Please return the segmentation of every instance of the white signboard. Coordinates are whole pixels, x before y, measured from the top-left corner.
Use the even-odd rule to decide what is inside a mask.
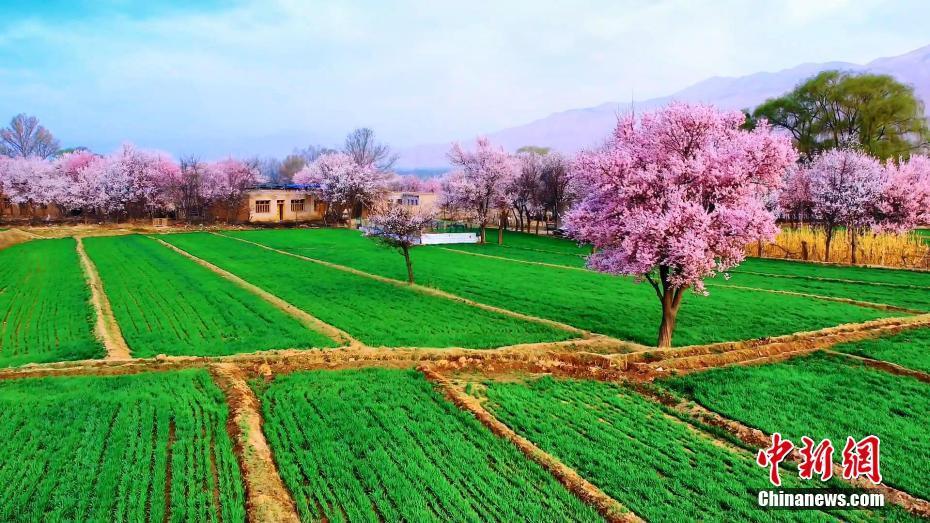
[[[477,233],[427,233],[421,235],[420,244],[425,245],[449,244],[470,243],[478,243],[479,237]]]

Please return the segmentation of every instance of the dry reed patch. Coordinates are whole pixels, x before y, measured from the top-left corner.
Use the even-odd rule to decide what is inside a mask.
[[[845,231],[839,230],[834,233],[829,260],[825,257],[826,234],[822,229],[805,226],[800,228],[782,228],[774,242],[763,246],[761,256],[758,245],[747,246],[746,251],[748,255],[771,258],[783,258],[819,262],[837,262],[846,263],[851,260],[851,243]],[[930,248],[917,233],[899,234],[865,232],[858,237],[857,261],[859,264],[884,267],[930,269]]]

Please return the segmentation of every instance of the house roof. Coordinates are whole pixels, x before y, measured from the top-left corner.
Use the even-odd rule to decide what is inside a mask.
[[[251,186],[249,190],[314,190],[319,189],[319,184],[286,184],[264,183]]]

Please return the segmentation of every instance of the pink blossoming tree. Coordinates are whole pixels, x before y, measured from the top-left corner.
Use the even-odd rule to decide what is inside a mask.
[[[871,225],[886,182],[886,173],[879,161],[863,153],[850,149],[835,149],[823,153],[816,157],[806,169],[809,182],[813,214],[820,222],[826,233],[825,259],[829,261],[831,245],[837,226],[845,226],[851,243],[851,263],[857,263],[857,239],[863,228]]]
[[[352,218],[360,216],[363,209],[370,209],[380,194],[385,190],[387,183],[386,176],[373,165],[361,165],[350,156],[343,153],[330,153],[322,155],[294,175],[293,182],[301,184],[319,184],[318,193],[320,198],[329,204],[328,214],[338,220],[345,211]]]
[[[657,346],[671,347],[677,315],[686,289],[706,294],[703,279],[732,268],[744,259],[746,245],[760,238],[772,239],[777,231],[774,215],[766,209],[762,196],[780,185],[785,171],[797,158],[788,137],[773,134],[764,122],[751,132],[739,129],[745,118],[740,112],[720,112],[710,106],[695,106],[677,103],[638,118],[622,118],[608,144],[600,150],[581,153],[573,166],[574,185],[581,199],[567,216],[566,226],[575,239],[592,244],[597,251],[588,258],[589,268],[610,274],[632,275],[651,284],[661,304],[662,314]]]
[[[257,168],[239,160],[231,158],[207,164],[204,170],[203,195],[206,202],[221,206],[224,210],[225,217],[227,222],[234,220],[237,209],[241,206],[244,197],[249,188],[254,185],[259,175]]]
[[[407,269],[408,283],[414,284],[414,274],[410,254],[410,249],[419,242],[420,234],[435,219],[431,213],[417,213],[405,206],[399,205],[392,205],[379,210],[372,214],[369,218],[369,226],[366,236],[372,237],[382,244],[390,247],[397,248],[404,257]]]
[[[493,146],[487,138],[481,137],[476,140],[476,148],[472,151],[465,150],[458,144],[454,144],[448,156],[451,163],[460,170],[448,179],[446,185],[446,201],[450,206],[470,211],[479,222],[481,243],[485,243],[487,226],[493,213],[498,212],[501,218],[498,230],[498,243],[503,244],[503,226],[509,206],[508,191],[519,169],[518,164],[514,158],[500,147]]]
[[[889,160],[886,169],[885,183],[875,209],[875,230],[904,233],[921,224],[930,223],[930,157],[915,154],[908,159],[895,163]]]

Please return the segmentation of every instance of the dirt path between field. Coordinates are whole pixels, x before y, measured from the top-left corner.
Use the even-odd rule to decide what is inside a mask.
[[[825,352],[836,357],[845,358],[860,362],[867,366],[893,374],[903,376],[911,377],[926,383],[930,383],[930,374],[912,369],[893,363],[887,361],[864,357],[858,355],[830,350],[826,350]]]
[[[478,302],[441,290],[417,284],[410,284],[404,281],[377,275],[346,266],[285,251],[245,239],[229,236],[220,233],[212,232],[211,234],[253,245],[267,250],[349,273],[418,292],[424,294],[459,302],[470,306],[524,320],[546,325],[555,328],[576,334],[582,337],[591,337],[597,334],[561,322],[508,310]]]
[[[915,310],[893,305],[863,301],[831,296],[775,289],[767,289],[727,284],[710,284],[709,287],[715,287],[736,289],[750,291],[802,297],[847,304],[879,310],[917,315],[926,313],[926,311]]]
[[[77,250],[91,293],[91,301],[96,314],[95,330],[98,337],[103,343],[107,354],[107,359],[114,360],[124,360],[132,358],[128,345],[123,337],[119,326],[116,320],[98,272],[92,261],[86,253],[81,237],[75,237]]]
[[[574,470],[518,434],[487,411],[477,399],[466,394],[447,379],[426,365],[419,369],[431,382],[435,384],[452,403],[469,412],[479,421],[495,434],[511,442],[529,458],[547,470],[572,493],[585,502],[592,505],[603,517],[612,522],[640,522],[644,521],[594,485],[583,478]]]
[[[361,342],[357,340],[346,332],[321,320],[271,293],[209,262],[193,255],[182,249],[155,237],[149,236],[153,240],[191,260],[229,281],[261,298],[278,309],[296,319],[306,327],[314,331],[319,332],[342,345],[361,346]]]
[[[693,401],[684,400],[658,390],[651,386],[633,384],[636,391],[647,398],[660,403],[701,424],[721,429],[737,438],[749,447],[754,449],[765,448],[771,446],[771,436],[760,430],[728,418]],[[920,517],[930,518],[930,502],[887,485],[876,485],[862,478],[850,481],[837,478],[853,487],[884,494],[886,500],[899,506]],[[801,462],[798,451],[793,451],[787,460],[796,463]]]
[[[799,292],[734,285],[708,283],[709,287],[729,288],[757,292],[764,292],[802,297],[849,304],[873,309],[912,314],[922,314],[927,312],[886,304],[862,301],[845,298]],[[443,250],[473,256],[552,268],[588,272],[592,272],[585,268],[541,262],[515,259],[499,256],[460,250],[451,248],[439,247]],[[854,283],[860,283],[852,280],[848,281]]]
[[[741,270],[733,270],[732,274],[744,274],[768,277],[776,278],[809,280],[827,282],[875,286],[921,290],[930,290],[930,286],[926,286],[873,281],[811,276],[788,274],[780,274]],[[910,270],[908,269],[897,269],[904,271]]]
[[[211,373],[226,396],[230,411],[227,428],[234,442],[236,453],[245,483],[247,512],[251,522],[300,522],[293,499],[280,477],[269,446],[262,431],[262,420],[259,401],[247,383],[243,371],[234,365],[221,364],[210,367]]]
[[[841,325],[815,331],[804,332],[771,338],[667,349],[658,349],[606,356],[613,360],[633,378],[648,381],[672,372],[685,373],[734,364],[754,364],[770,362],[830,347],[837,344],[874,338],[899,332],[908,329],[930,326],[930,313],[913,316],[879,319],[861,323]]]

